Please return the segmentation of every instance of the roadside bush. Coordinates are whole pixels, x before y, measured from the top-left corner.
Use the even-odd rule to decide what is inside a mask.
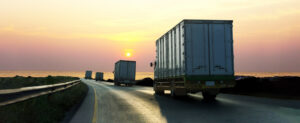
[[[148,77],[141,80],[137,80],[136,82],[136,85],[147,86],[153,87],[153,79]]]
[[[114,80],[110,79],[105,80],[108,82],[114,82]]]

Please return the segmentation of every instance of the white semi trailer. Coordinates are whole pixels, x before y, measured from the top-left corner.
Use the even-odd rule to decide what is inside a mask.
[[[171,96],[183,96],[189,93],[194,93],[202,91],[204,99],[214,99],[218,93],[220,88],[232,87],[235,85],[234,78],[233,43],[232,24],[233,20],[183,20],[178,24],[162,36],[156,41],[156,57],[154,75],[154,90],[156,94],[164,94],[164,90],[171,90]]]
[[[92,79],[92,71],[91,70],[87,70],[85,74],[85,79]]]
[[[95,76],[95,80],[98,81],[102,81],[103,79],[103,72],[96,72]]]
[[[136,67],[136,61],[131,61],[121,60],[115,63],[114,76],[114,85],[119,86],[122,84],[124,84],[126,86],[133,86],[131,85],[135,84]]]

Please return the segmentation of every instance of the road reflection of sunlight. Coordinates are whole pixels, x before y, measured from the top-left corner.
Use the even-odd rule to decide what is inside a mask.
[[[228,99],[220,97],[219,98],[217,95],[216,100],[220,102],[233,104],[237,104],[239,103],[233,100]],[[202,93],[198,93],[194,94],[190,94],[188,95],[194,97],[198,98],[202,98],[203,99],[202,95],[200,94]]]
[[[151,100],[155,102],[154,103],[149,102],[149,100],[146,100],[138,97],[132,94],[128,93],[129,91],[129,90],[133,89],[133,91],[137,91],[145,93],[152,93],[153,95],[153,91],[150,89],[146,90],[142,90],[140,89],[134,90],[134,88],[122,87],[119,86],[117,87],[107,83],[94,83],[100,85],[105,88],[109,89],[110,92],[115,93],[113,94],[119,97],[124,101],[128,103],[125,103],[129,105],[137,112],[139,112],[141,118],[145,120],[145,122],[150,123],[165,123],[167,122],[166,118],[161,114],[160,106],[159,108],[157,102],[155,99]]]

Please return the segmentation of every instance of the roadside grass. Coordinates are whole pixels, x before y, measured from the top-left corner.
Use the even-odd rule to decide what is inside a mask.
[[[78,80],[80,78],[76,77],[58,76],[39,77],[30,77],[32,76],[24,77],[20,76],[17,76],[13,77],[1,77],[0,80],[0,89],[11,89],[24,87],[33,86],[45,85],[54,84],[70,81],[74,80]]]
[[[19,122],[26,123],[57,123],[62,121],[66,115],[66,113],[72,109],[75,105],[79,104],[83,100],[86,95],[88,91],[88,89],[87,85],[82,82],[70,88],[63,91],[57,92],[49,95],[45,95],[27,100],[22,102],[17,103],[8,105],[6,106],[0,107],[0,123],[21,123]]]

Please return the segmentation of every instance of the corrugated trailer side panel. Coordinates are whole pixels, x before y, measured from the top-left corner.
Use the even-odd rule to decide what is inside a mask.
[[[164,37],[161,38],[163,42],[162,41],[163,45],[163,74],[165,79],[167,76],[166,70],[167,72],[166,67],[166,60],[167,62],[166,53],[166,40],[165,42]]]
[[[160,78],[163,78],[162,73],[163,68],[162,67],[162,60],[163,62],[162,57],[163,59],[162,50],[162,43],[161,39],[159,39],[159,43],[160,51],[159,56],[160,54],[160,60],[159,58],[160,62],[159,68]]]
[[[167,33],[164,35],[165,41],[166,46],[165,44],[166,52],[166,75],[167,79],[171,74],[169,73],[171,72],[170,67],[171,69],[170,64],[171,66],[170,52],[171,48],[170,50],[169,34]]]
[[[168,76],[168,60],[169,62],[168,55],[168,44],[166,36],[164,35],[162,38],[164,42],[164,69],[163,67],[164,71],[164,78],[167,78]]]
[[[121,80],[122,75],[121,74],[121,69],[122,71],[121,66],[121,62],[119,61],[117,65],[117,69],[118,71],[117,76],[118,74],[118,80]]]
[[[161,76],[159,77],[164,78],[163,73],[163,42],[160,38],[160,58],[161,56],[160,61],[160,72]]]
[[[158,75],[158,68],[157,70],[158,66],[158,42],[157,40],[155,46],[156,44],[156,57],[154,65],[155,70],[154,68],[154,78],[158,78],[159,73]]]
[[[176,65],[176,54],[175,49],[176,51],[176,45],[175,34],[174,27],[171,31],[172,35],[172,52],[173,56],[172,57],[173,62],[172,67],[172,77],[175,77],[176,71],[175,67]]]
[[[164,55],[164,43],[162,38],[160,38],[161,46],[160,45],[161,49],[161,70],[162,78],[165,78],[164,73],[164,58],[165,60]]]
[[[169,64],[168,73],[168,77],[172,77],[172,62],[173,64],[172,58],[173,54],[172,53],[172,43],[171,38],[172,40],[170,30],[167,34],[168,38],[167,42],[168,40],[168,42],[169,56],[168,54]]]
[[[164,78],[163,73],[163,41],[160,39],[162,38],[159,39],[160,45],[160,54],[159,52],[160,56],[160,67],[159,65],[160,69],[160,78]]]
[[[180,44],[181,46],[180,39],[180,25],[177,25],[175,29],[175,40],[176,38],[175,42],[176,42],[175,44],[176,48],[175,53],[177,57],[176,58],[175,72],[175,76],[179,76],[180,74],[180,64],[181,64],[180,60],[181,54],[180,56],[181,49]]]
[[[157,61],[158,63],[155,70],[157,75],[156,74],[156,78],[167,78],[174,77],[182,75],[185,75],[185,57],[184,42],[184,38],[182,33],[184,32],[184,26],[182,22],[181,24],[179,24],[174,28],[169,31],[159,39],[157,41]]]
[[[172,67],[172,77],[175,77],[176,75],[176,40],[175,36],[176,38],[175,34],[175,30],[174,27],[171,31],[172,35],[172,54],[173,54],[172,58],[173,62]]]
[[[158,78],[161,78],[161,49],[160,45],[161,47],[160,43],[160,39],[157,40],[158,44],[158,55],[157,53],[158,57],[157,68],[158,73],[157,71],[158,75]]]
[[[180,69],[181,67],[180,71],[181,69],[180,75],[185,75],[185,69],[186,67],[185,60],[186,62],[185,57],[185,51],[186,53],[185,46],[185,38],[184,34],[185,36],[184,32],[185,34],[184,29],[184,22],[182,22],[178,25],[180,25],[180,33],[179,38],[180,36],[180,44],[181,42],[180,48],[180,52],[181,50],[180,55],[180,62],[181,60]]]
[[[174,56],[173,51],[174,50],[173,47],[173,43],[172,30],[170,30],[169,33],[169,38],[168,43],[169,41],[170,57],[169,55],[170,63],[169,76],[170,78],[173,77],[173,71],[174,73],[173,69],[173,65],[174,63],[173,56]]]
[[[158,56],[158,68],[159,78],[163,77],[162,76],[162,67],[161,69],[162,65],[162,55],[161,54],[162,50],[161,45],[161,41],[162,40],[158,39],[158,53],[159,51]]]
[[[162,56],[161,61],[161,70],[162,78],[165,78],[165,72],[164,74],[165,68],[164,70],[165,66],[165,59],[166,59],[164,54],[165,50],[164,43],[164,39],[162,38],[160,38],[161,46],[161,58]]]
[[[171,68],[171,77],[174,77],[175,72],[174,71],[175,67],[174,69],[174,65],[176,61],[174,59],[175,56],[174,51],[175,50],[174,47],[174,42],[175,44],[174,39],[174,33],[172,28],[170,31],[170,36],[171,48],[170,46],[171,50],[171,55],[172,53],[171,60],[172,61]]]
[[[165,67],[166,63],[164,62],[166,61],[165,54],[165,50],[166,50],[165,46],[165,42],[163,38],[164,37],[161,37],[162,45],[162,50],[163,48],[162,53],[162,58],[163,56],[162,62],[163,66],[162,64],[162,70],[163,78],[166,78],[166,75],[165,70],[166,72]]]
[[[174,61],[173,60],[173,53],[172,49],[173,51],[172,47],[173,43],[172,45],[172,34],[170,30],[168,33],[168,40],[169,46],[168,44],[169,50],[169,76],[167,77],[172,77],[173,75],[173,66],[172,66]]]

